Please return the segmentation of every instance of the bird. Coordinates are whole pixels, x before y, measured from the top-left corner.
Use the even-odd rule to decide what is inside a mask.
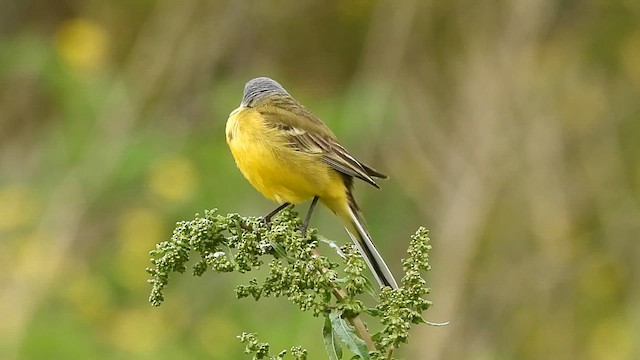
[[[245,85],[240,106],[231,112],[226,124],[226,140],[238,168],[251,185],[265,197],[280,204],[277,208],[263,218],[267,222],[285,208],[311,200],[311,204],[301,228],[304,237],[313,211],[318,201],[341,219],[345,228],[381,287],[399,288],[392,273],[374,244],[365,224],[363,215],[353,195],[354,178],[360,180],[376,188],[380,188],[375,179],[386,179],[387,176],[355,158],[339,143],[336,136],[326,124],[297,101],[276,81],[267,77],[258,77],[248,81]]]

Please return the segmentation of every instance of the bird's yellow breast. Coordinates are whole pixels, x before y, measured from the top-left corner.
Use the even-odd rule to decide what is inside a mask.
[[[323,161],[320,154],[312,154],[299,151],[290,145],[286,135],[282,130],[267,124],[259,112],[252,108],[240,107],[231,113],[226,125],[226,139],[239,169],[252,186],[266,197],[280,203],[288,202],[294,204],[303,202],[317,196],[325,203],[333,202],[346,196],[344,183],[339,173],[333,169]]]

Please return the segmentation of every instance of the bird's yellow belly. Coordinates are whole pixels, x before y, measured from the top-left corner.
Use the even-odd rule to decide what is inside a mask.
[[[240,116],[232,114],[227,124],[227,141],[238,167],[248,181],[264,196],[279,203],[289,202],[295,204],[306,201],[316,196],[325,199],[340,197],[344,196],[344,186],[340,174],[323,162],[320,154],[311,154],[297,151],[288,145],[285,138],[267,128],[257,119],[247,118],[252,114],[245,114]]]

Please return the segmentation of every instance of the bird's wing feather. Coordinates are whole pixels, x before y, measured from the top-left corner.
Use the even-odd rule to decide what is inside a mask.
[[[322,121],[303,108],[294,113],[284,109],[279,106],[265,109],[260,111],[267,124],[283,132],[290,141],[290,145],[300,151],[315,154],[322,154],[322,160],[334,169],[346,175],[360,179],[379,189],[373,177],[385,178],[386,176],[363,164],[354,157],[342,146],[337,141],[336,137]]]

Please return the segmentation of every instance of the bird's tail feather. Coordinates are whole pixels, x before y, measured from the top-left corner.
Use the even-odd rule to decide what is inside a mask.
[[[349,206],[345,215],[348,226],[344,226],[374,275],[380,286],[389,286],[394,289],[399,288],[391,272],[380,254],[377,250],[364,224],[363,218],[359,210],[352,197],[350,196]]]

